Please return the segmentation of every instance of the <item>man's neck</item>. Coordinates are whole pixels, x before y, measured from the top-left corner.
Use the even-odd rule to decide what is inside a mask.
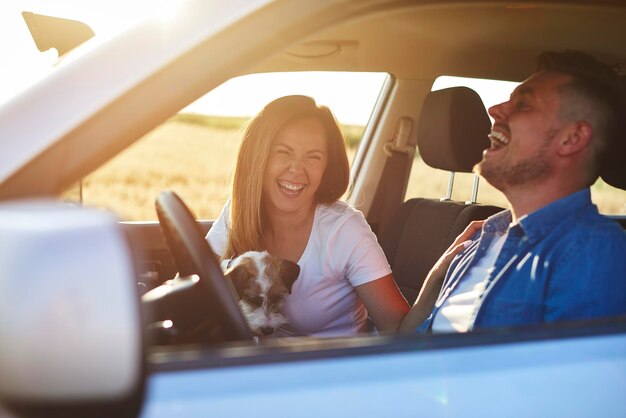
[[[523,216],[530,214],[556,201],[580,190],[585,187],[579,184],[558,182],[545,181],[540,184],[531,184],[518,187],[513,187],[503,192],[509,202],[512,215],[512,222],[515,223]]]

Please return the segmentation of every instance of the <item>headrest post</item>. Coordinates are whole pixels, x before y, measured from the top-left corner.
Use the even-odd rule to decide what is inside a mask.
[[[452,196],[452,192],[454,183],[455,172],[451,171],[449,176],[447,193],[445,197],[440,199],[442,201],[447,201],[451,200]]]
[[[470,204],[474,204],[477,202],[477,198],[479,185],[479,176],[475,173],[474,172],[473,186],[471,200],[465,203],[469,205]]]

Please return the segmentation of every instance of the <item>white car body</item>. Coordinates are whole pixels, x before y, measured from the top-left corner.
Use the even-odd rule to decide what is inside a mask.
[[[95,37],[66,56],[48,76],[0,107],[0,402],[9,406],[0,416],[24,413],[23,405],[48,407],[89,401],[108,405],[132,395],[141,409],[123,409],[129,416],[156,417],[427,417],[471,416],[490,417],[626,417],[626,321],[622,318],[587,324],[573,324],[490,333],[404,337],[375,336],[321,340],[280,340],[209,347],[147,348],[141,337],[139,299],[135,298],[133,256],[113,215],[93,209],[72,208],[53,198],[192,101],[233,76],[283,66],[283,70],[302,69],[306,64],[281,58],[281,52],[300,43],[304,45],[320,33],[328,34],[345,22],[359,22],[393,10],[390,15],[410,13],[454,14],[456,6],[462,11],[531,8],[535,4],[556,15],[560,2],[475,2],[463,9],[462,2],[348,1],[197,0],[183,3],[174,20],[151,19],[103,43]],[[370,173],[357,177],[353,196],[366,214],[371,205],[371,190],[383,168],[382,138],[392,138],[394,116],[419,115],[419,104],[405,105],[426,93],[430,85],[409,71],[412,61],[398,65],[398,81],[388,92],[389,107],[379,104],[381,123],[365,133],[371,139],[358,154],[354,170]],[[527,69],[503,62],[492,71],[522,77]],[[342,61],[328,63],[328,68],[360,68],[362,61],[349,55]],[[583,1],[561,6],[577,18],[586,10]],[[607,1],[607,10],[614,6],[615,21],[626,15],[626,9]],[[454,66],[431,50],[433,61],[450,70]],[[46,267],[37,268],[36,253],[46,249]],[[589,9],[593,16],[609,16],[600,5]],[[476,63],[467,72],[479,73],[489,65]],[[95,241],[103,247],[81,256]],[[30,212],[38,221],[26,222],[21,214]],[[110,324],[96,317],[111,311]],[[325,68],[325,62],[311,62],[313,69]],[[493,40],[505,50],[507,40]],[[108,276],[112,286],[99,287]],[[96,406],[83,415],[96,414]],[[610,36],[625,36],[623,30]]]

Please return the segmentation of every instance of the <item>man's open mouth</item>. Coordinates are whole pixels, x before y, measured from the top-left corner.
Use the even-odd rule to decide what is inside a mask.
[[[491,130],[490,135],[489,133],[489,138],[491,142],[491,148],[496,149],[501,148],[507,145],[508,145],[509,141],[510,141],[509,137],[505,134],[499,131],[495,130]]]

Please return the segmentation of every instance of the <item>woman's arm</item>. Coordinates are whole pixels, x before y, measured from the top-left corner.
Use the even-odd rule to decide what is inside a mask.
[[[397,331],[403,319],[410,309],[407,302],[400,292],[391,273],[381,278],[355,287],[357,294],[364,304],[369,314],[380,333],[393,333]]]
[[[403,319],[399,327],[400,333],[414,333],[416,328],[429,316],[436,302],[448,269],[454,257],[464,249],[469,244],[469,240],[472,235],[482,227],[484,221],[472,221],[466,228],[455,240],[435,264],[426,278],[414,305]]]

